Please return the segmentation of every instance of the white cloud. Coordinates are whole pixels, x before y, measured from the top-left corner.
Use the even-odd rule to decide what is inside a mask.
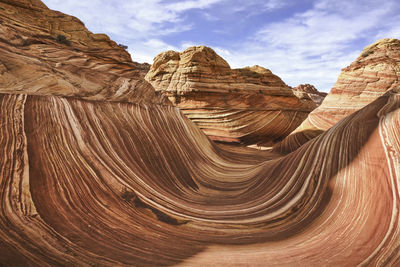
[[[272,0],[264,2],[264,8],[269,9],[267,10],[271,10],[281,8],[286,5],[285,1],[279,0]]]
[[[213,47],[213,48],[217,54],[224,58],[226,58],[232,56],[232,53],[227,49],[219,47]]]
[[[201,9],[205,8],[222,1],[220,0],[200,0],[194,1],[181,1],[174,3],[173,3],[166,5],[166,7],[168,10],[172,10],[176,12],[180,12],[185,11],[191,9]]]
[[[152,63],[155,56],[164,51],[172,50],[176,51],[180,49],[179,48],[168,44],[163,41],[160,39],[148,39],[147,41],[141,42],[136,43],[134,47],[133,48],[129,47],[128,51],[132,56],[133,60],[138,62],[143,63],[143,62]]]
[[[143,0],[127,1],[117,0],[113,1],[99,0],[84,1],[78,0],[43,0],[49,7],[79,17],[91,31],[107,33],[113,39],[129,46],[129,50],[134,61],[151,63],[155,55],[166,50],[183,50],[192,45],[210,45],[233,67],[241,67],[258,64],[270,69],[290,85],[296,86],[300,83],[311,83],[321,90],[328,91],[336,80],[341,68],[351,63],[359,54],[364,46],[384,37],[400,38],[400,14],[399,5],[396,0],[381,1],[365,0],[303,0],[304,6],[311,6],[306,10],[290,14],[288,10],[295,5],[294,2],[278,0],[186,0],[182,1],[170,0]],[[223,24],[223,27],[200,29],[194,27],[203,27],[198,20],[192,24],[191,17],[187,11],[197,9],[196,14],[202,14],[202,18],[209,23]],[[247,20],[260,15],[265,16],[265,20],[257,20],[259,24],[244,25],[249,27],[249,36],[236,35],[235,28],[239,28]],[[185,38],[186,42],[181,39],[172,39],[173,34],[191,31],[190,36],[196,36],[195,41]],[[225,43],[217,43],[204,32],[226,38],[219,38]],[[278,11],[285,8],[286,8],[280,21]],[[269,20],[268,14],[274,14],[274,22]],[[231,19],[228,25],[223,23],[225,18]]]
[[[395,38],[400,39],[400,22],[399,24],[400,18],[400,13],[395,14],[397,15],[388,16],[385,21],[386,27],[382,27],[377,33],[376,35],[376,39],[389,38]]]
[[[228,8],[235,12],[249,11],[251,10],[250,14],[261,13],[259,12],[269,11],[282,8],[290,3],[290,1],[280,0],[249,0],[245,1],[239,0],[230,0],[230,4]],[[250,7],[255,7],[255,9],[250,9]]]
[[[103,0],[82,1],[78,0],[43,0],[49,7],[78,17],[83,20],[88,28],[92,30],[101,32],[106,30],[111,33],[119,35],[126,34],[132,34],[131,38],[145,38],[184,31],[191,29],[190,25],[182,23],[182,12],[192,9],[200,9],[209,7],[214,4],[224,0],[208,0],[184,1],[168,4],[160,0],[111,1]]]
[[[166,49],[173,49],[174,47],[161,41],[160,37],[191,30],[193,26],[191,23],[184,22],[184,16],[183,12],[192,9],[204,9],[224,0],[205,0],[172,2],[166,3],[161,0],[110,1],[104,0],[93,0],[89,1],[73,0],[43,0],[49,8],[61,11],[65,13],[73,15],[81,19],[89,30],[108,34],[111,38],[128,46],[134,60],[140,62],[151,62],[154,56]]]
[[[368,39],[367,45],[373,42],[379,38],[388,37],[388,33],[395,33],[399,36],[398,16],[390,23],[382,24],[383,21],[388,21],[387,16],[393,12],[394,2],[390,1],[376,3],[369,1],[334,1],[322,0],[315,3],[314,7],[304,12],[295,14],[291,17],[279,22],[269,24],[262,28],[243,45],[233,48],[230,54],[226,56],[229,63],[234,67],[241,67],[245,65],[262,65],[270,69],[290,85],[295,86],[301,83],[313,83],[319,90],[328,91],[333,85],[341,69],[351,63],[359,54],[362,48],[355,44]],[[378,32],[378,27],[383,28],[384,25],[388,30]]]

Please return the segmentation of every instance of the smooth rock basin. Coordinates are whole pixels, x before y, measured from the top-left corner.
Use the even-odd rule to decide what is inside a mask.
[[[361,103],[330,125],[307,137],[287,151],[276,149],[261,150],[214,142],[162,94],[156,93],[152,85],[144,80],[142,70],[147,68],[131,61],[129,54],[106,36],[93,36],[78,19],[46,8],[39,0],[0,1],[0,163],[0,266],[252,266],[400,266],[400,94],[397,82],[384,90],[376,86],[377,94]],[[336,90],[331,93],[337,98],[340,91]],[[370,85],[367,92],[373,92],[375,87]]]

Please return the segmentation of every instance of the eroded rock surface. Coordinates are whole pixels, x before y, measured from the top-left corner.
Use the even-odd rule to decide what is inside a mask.
[[[283,156],[272,152],[215,144],[176,107],[158,102],[160,98],[142,91],[145,81],[127,74],[134,72],[129,61],[119,62],[116,58],[125,58],[126,53],[110,47],[111,60],[106,65],[101,55],[94,56],[91,49],[75,52],[44,38],[45,47],[53,48],[40,54],[37,45],[20,46],[0,40],[1,49],[9,55],[0,76],[0,199],[0,264],[7,266],[161,266],[170,265],[197,266],[263,265],[276,266],[398,266],[400,262],[399,182],[400,178],[400,93],[395,87],[290,154]],[[102,79],[108,75],[128,80],[135,92],[143,92],[143,100],[135,93],[120,98],[107,85],[95,94],[87,94],[93,89],[88,82],[91,71]],[[32,9],[6,6],[13,16],[35,16]],[[75,83],[63,83],[53,86],[46,78],[55,72],[53,78],[74,77]],[[59,74],[51,63],[59,64],[60,54],[69,64]],[[25,72],[20,62],[23,55],[29,67],[43,72]],[[85,75],[77,75],[68,53],[74,54],[73,60],[80,69],[85,69]],[[20,73],[10,84],[4,76]],[[97,62],[86,69],[80,62]],[[76,38],[71,43],[84,43],[84,39]],[[25,36],[30,36],[27,23]],[[42,10],[36,16],[42,18]]]
[[[306,99],[309,98],[313,100],[319,106],[327,95],[327,93],[323,92],[319,92],[313,85],[307,84],[301,84],[296,87],[293,88],[293,91],[295,95],[302,99]]]
[[[105,34],[94,34],[87,30],[82,22],[77,18],[55,11],[50,10],[40,1],[19,0],[21,1],[0,1],[0,92],[9,93],[23,93],[45,95],[45,94],[80,97],[95,100],[116,100],[120,101],[154,103],[168,102],[164,98],[156,96],[153,87],[141,78],[140,70],[136,64],[132,62],[129,53],[112,41]]]
[[[287,152],[293,151],[309,140],[330,128],[342,119],[370,103],[389,90],[399,86],[400,64],[400,41],[396,39],[382,39],[373,44],[366,47],[358,58],[341,72],[336,83],[321,105],[309,114],[308,118],[290,135],[281,143],[275,147],[278,151]]]
[[[269,70],[259,66],[248,67],[241,69],[231,69],[228,63],[210,48],[202,46],[189,48],[181,53],[170,51],[164,52],[155,57],[154,62],[146,78],[158,91],[162,91],[187,116],[213,140],[250,144],[259,143],[272,143],[286,136],[297,127],[316,106],[310,98],[300,98],[295,95],[291,88]]]
[[[141,78],[145,78],[145,77],[149,71],[151,66],[149,63],[141,63],[133,62],[137,70],[138,70],[141,77]]]
[[[0,149],[1,220],[0,225],[0,261],[7,265],[156,265],[207,265],[256,264],[267,261],[271,266],[301,264],[309,266],[362,264],[395,266],[400,263],[398,247],[400,226],[396,209],[400,204],[400,196],[396,182],[399,178],[400,168],[399,159],[400,96],[399,92],[390,92],[349,117],[289,155],[282,157],[266,152],[237,152],[222,149],[216,146],[175,107],[103,101],[91,101],[64,97],[11,94],[0,94],[0,122],[2,126]]]

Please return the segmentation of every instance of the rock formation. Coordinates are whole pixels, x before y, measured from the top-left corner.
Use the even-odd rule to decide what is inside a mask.
[[[210,48],[202,46],[189,48],[181,53],[170,51],[162,53],[155,57],[154,62],[146,78],[158,91],[162,91],[189,118],[210,137],[214,140],[229,142],[238,142],[247,144],[262,143],[272,143],[283,138],[296,128],[317,105],[309,98],[299,99],[293,92],[291,88],[269,70],[259,66],[248,67],[241,69],[231,69],[227,62]]]
[[[30,34],[41,29],[37,24],[25,24],[28,18],[56,23],[56,16],[49,10],[25,8],[0,1],[1,29],[8,34],[36,38],[34,43],[15,44],[12,39],[0,39],[1,57],[4,68],[0,75],[0,263],[5,266],[163,266],[167,265],[200,266],[237,265],[302,266],[398,266],[400,262],[399,182],[400,178],[400,93],[395,87],[290,154],[283,156],[270,152],[215,144],[174,106],[166,104],[138,74],[133,63],[128,61],[119,62],[117,58],[126,59],[126,53],[107,41],[102,48],[88,46],[89,38],[69,38],[71,46],[58,44],[44,32],[42,36]],[[114,86],[120,78],[130,85],[127,91],[106,85],[100,90],[105,77],[115,77],[109,81]],[[67,62],[58,72],[54,64]],[[55,12],[61,21],[69,17]],[[20,64],[23,57],[27,61],[26,66]],[[108,53],[99,53],[107,48]]]
[[[145,78],[145,77],[149,71],[151,66],[150,64],[146,63],[141,63],[133,62],[135,66],[135,70],[136,68],[139,72],[141,78]]]
[[[133,102],[152,102],[156,103],[167,102],[165,98],[155,96],[154,88],[139,77],[143,75],[137,63],[133,63],[129,53],[112,41],[105,34],[94,34],[88,31],[82,22],[76,18],[65,14],[47,9],[43,3],[38,0],[32,1],[20,0],[18,1],[0,1],[0,91],[9,93],[22,92],[32,94],[45,94],[82,97],[86,99],[99,100],[103,99]]]
[[[382,39],[373,44],[366,47],[358,58],[341,72],[336,83],[328,95],[320,106],[310,113],[306,120],[290,135],[284,139],[284,141],[275,146],[275,149],[282,152],[290,152],[295,150],[303,144],[328,129],[347,116],[367,105],[386,92],[399,85],[400,65],[400,40],[394,39]]]
[[[27,8],[36,10],[39,9],[48,9],[46,5],[39,0],[2,0],[1,2],[7,3],[17,7]]]
[[[327,93],[323,92],[319,92],[313,85],[307,84],[301,84],[296,87],[292,88],[295,95],[302,99],[305,99],[309,98],[313,100],[319,106],[327,95]]]

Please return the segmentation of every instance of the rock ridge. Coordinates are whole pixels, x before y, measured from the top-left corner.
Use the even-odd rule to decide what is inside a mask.
[[[283,152],[290,152],[295,150],[303,144],[333,126],[339,121],[370,103],[386,92],[394,89],[399,86],[400,64],[400,40],[396,39],[384,38],[364,48],[359,57],[348,66],[342,70],[335,84],[320,106],[311,112],[303,123],[281,143],[276,145],[275,150]]]
[[[156,93],[150,84],[145,81],[137,63],[133,63],[129,54],[126,50],[120,47],[105,34],[94,34],[87,30],[80,20],[57,11],[50,10],[40,1],[3,1],[0,4],[0,92],[7,93],[46,94],[79,97],[96,100],[120,101],[168,104],[170,102],[166,98]],[[36,72],[37,76],[31,74]]]
[[[193,46],[182,52],[167,51],[156,56],[146,78],[156,89],[166,95],[187,116],[211,138],[218,141],[248,144],[271,144],[284,137],[297,127],[317,105],[309,98],[300,98],[296,96],[291,88],[269,70],[260,66],[255,66],[236,69],[231,69],[228,63],[211,48],[204,46]]]
[[[295,95],[302,99],[305,98],[309,98],[313,100],[317,105],[320,105],[325,97],[327,96],[327,93],[323,92],[319,92],[313,85],[307,84],[301,84],[296,87],[293,88],[293,91]]]

